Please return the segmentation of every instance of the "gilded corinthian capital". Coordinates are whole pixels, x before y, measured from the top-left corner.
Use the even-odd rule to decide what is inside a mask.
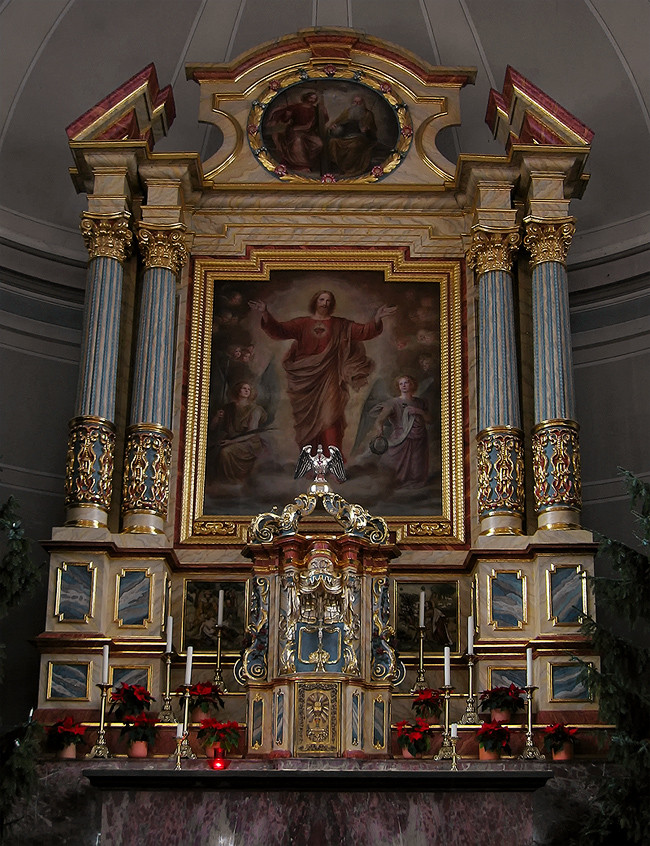
[[[566,258],[575,230],[575,218],[566,218],[551,222],[527,217],[525,221],[526,227],[526,233],[524,239],[524,245],[530,252],[532,259],[531,265],[534,266],[541,263],[552,261],[566,264]]]
[[[138,242],[144,262],[146,268],[160,267],[167,268],[177,275],[187,260],[188,253],[183,240],[185,226],[178,226],[171,228],[149,228],[141,224],[138,233]]]
[[[116,258],[122,264],[130,254],[132,246],[132,233],[129,227],[130,214],[126,212],[116,215],[98,216],[83,212],[80,228],[91,260],[98,257]]]
[[[489,271],[502,271],[511,272],[513,255],[520,245],[521,237],[518,229],[498,231],[488,231],[477,228],[472,231],[472,242],[467,253],[468,264],[475,267],[477,277]]]

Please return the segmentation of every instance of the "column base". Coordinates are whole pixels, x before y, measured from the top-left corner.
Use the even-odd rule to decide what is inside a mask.
[[[128,512],[123,515],[123,524],[122,533],[148,534],[164,534],[164,518],[158,515],[144,512]]]
[[[479,534],[483,536],[500,535],[511,535],[519,536],[523,534],[522,523],[522,519],[516,515],[510,514],[503,514],[501,515],[491,515],[481,519],[480,524],[481,530]]]
[[[538,529],[543,530],[549,529],[554,530],[560,530],[577,529],[581,528],[580,517],[580,511],[574,509],[564,508],[557,508],[544,511],[538,514]]]
[[[66,509],[66,520],[64,525],[68,527],[93,528],[107,529],[108,525],[107,521],[108,517],[107,511],[95,505],[85,504],[77,504]]]

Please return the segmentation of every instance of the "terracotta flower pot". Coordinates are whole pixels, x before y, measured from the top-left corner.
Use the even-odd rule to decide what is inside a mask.
[[[573,743],[570,741],[565,741],[560,749],[556,750],[551,750],[552,759],[556,761],[562,761],[571,760],[573,757]]]
[[[205,753],[208,758],[221,757],[225,757],[221,744],[217,742],[217,743],[210,744],[205,746]]]
[[[128,752],[128,756],[134,758],[143,758],[148,757],[148,745],[146,741],[134,741],[129,745]]]
[[[512,715],[510,711],[506,709],[491,709],[491,720],[500,722],[509,723],[512,721]]]
[[[402,756],[406,759],[412,759],[416,757],[411,754],[406,746],[402,747],[401,746],[401,750]]]
[[[205,712],[200,708],[198,707],[193,709],[190,713],[190,722],[195,723],[201,723],[201,721],[209,716],[209,712]]]
[[[61,749],[57,751],[56,755],[57,759],[76,759],[77,755],[76,744],[74,743],[70,743],[65,746]]]
[[[486,761],[497,761],[501,758],[499,750],[488,750],[481,746],[479,746],[479,760]]]

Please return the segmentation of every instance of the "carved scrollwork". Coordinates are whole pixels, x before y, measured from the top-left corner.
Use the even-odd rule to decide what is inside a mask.
[[[111,421],[89,416],[75,418],[70,421],[68,447],[66,462],[65,497],[65,504],[67,508],[79,505],[96,505],[108,512],[112,494],[112,480],[114,461],[115,429]]]
[[[521,235],[518,229],[492,232],[477,228],[472,231],[472,241],[467,254],[467,262],[469,266],[475,267],[476,275],[480,276],[489,271],[504,271],[508,272],[512,271],[513,257],[521,242]]]
[[[130,213],[126,212],[118,215],[104,216],[94,216],[84,211],[80,225],[82,235],[91,260],[98,257],[107,257],[116,259],[122,264],[131,253],[133,236],[129,224]]]
[[[188,252],[183,240],[184,226],[177,226],[173,228],[149,228],[141,225],[138,232],[138,243],[146,268],[160,267],[167,268],[177,275],[188,259]]]
[[[388,527],[383,518],[373,516],[366,510],[359,505],[349,503],[338,494],[330,492],[322,495],[325,510],[334,517],[344,529],[347,535],[363,538],[374,544],[384,544],[388,538]]]
[[[532,444],[533,454],[534,492],[537,512],[553,507],[561,507],[579,510],[582,505],[580,456],[577,424],[572,421],[551,421],[539,425],[534,430]]]
[[[398,685],[405,675],[405,669],[389,642],[395,634],[393,628],[389,625],[390,613],[390,602],[388,582],[388,578],[384,577],[374,578],[372,585],[372,625],[371,648],[371,674],[373,679],[380,681],[391,681]]]
[[[251,586],[249,612],[249,624],[246,631],[248,643],[241,656],[236,663],[234,669],[235,678],[242,684],[249,680],[263,680],[267,678],[269,631],[269,597],[270,591],[268,579],[260,577],[252,579]]]
[[[483,516],[499,511],[523,515],[524,507],[524,467],[523,436],[519,430],[503,427],[495,427],[481,431],[478,437],[477,448],[477,462],[478,500],[479,514]]]
[[[125,451],[125,469],[123,483],[123,499],[122,512],[146,510],[164,518],[167,512],[169,489],[169,479],[172,449],[172,433],[163,427],[155,427],[148,425],[139,424],[128,428]]]
[[[193,532],[195,535],[210,536],[228,536],[237,534],[237,524],[231,521],[211,520],[196,520],[193,526]]]
[[[530,252],[532,260],[532,266],[545,262],[555,261],[566,265],[566,259],[576,227],[573,218],[567,218],[560,221],[549,222],[531,219],[526,220],[526,232],[523,244]]]

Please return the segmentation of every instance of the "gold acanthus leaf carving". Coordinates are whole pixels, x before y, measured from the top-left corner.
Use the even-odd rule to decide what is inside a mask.
[[[531,254],[533,266],[545,262],[559,262],[566,265],[566,258],[576,229],[573,217],[561,221],[549,223],[532,220],[526,220],[526,233],[524,239],[524,245]]]
[[[129,213],[108,217],[94,217],[84,212],[80,225],[82,235],[91,260],[100,257],[115,258],[122,264],[131,253],[133,236],[128,222],[130,217]]]
[[[184,226],[179,226],[172,228],[147,228],[141,225],[138,234],[138,243],[146,268],[160,267],[167,268],[177,275],[188,259],[188,252],[183,240]]]
[[[475,267],[476,275],[480,276],[489,271],[504,271],[508,272],[512,271],[513,257],[521,242],[521,235],[518,229],[491,232],[481,229],[474,229],[472,235],[472,242],[467,253],[467,261],[469,266]]]
[[[237,524],[229,521],[195,521],[192,532],[196,535],[208,536],[213,535],[222,536],[233,535],[237,534]]]

